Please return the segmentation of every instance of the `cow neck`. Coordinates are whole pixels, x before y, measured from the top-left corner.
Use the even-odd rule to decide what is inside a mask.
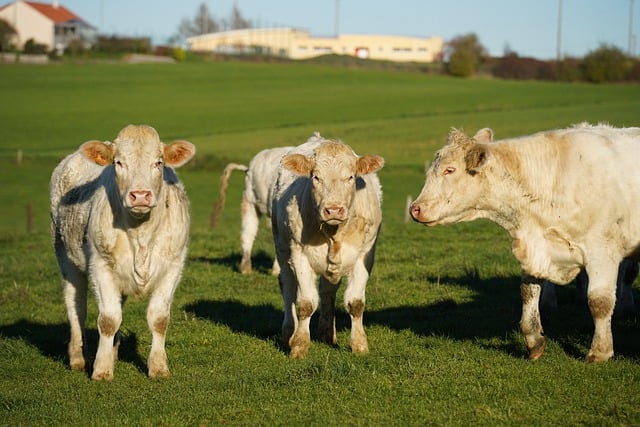
[[[139,218],[125,212],[128,227],[125,228],[133,255],[134,262],[133,269],[133,274],[134,280],[139,287],[144,287],[150,279],[151,263],[153,244],[157,238],[157,226],[162,223],[156,219],[165,215],[165,211],[166,207],[164,194],[161,190],[158,199],[158,204],[147,214]]]

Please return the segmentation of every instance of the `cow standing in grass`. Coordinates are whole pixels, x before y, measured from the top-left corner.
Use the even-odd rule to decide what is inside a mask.
[[[282,159],[276,186],[272,215],[272,227],[278,260],[281,267],[279,278],[284,304],[284,318],[282,326],[283,344],[290,349],[290,357],[303,359],[308,354],[310,343],[309,320],[320,304],[319,335],[324,342],[336,345],[335,314],[335,302],[337,289],[343,277],[348,278],[344,296],[344,305],[351,318],[350,346],[354,353],[368,353],[368,342],[363,326],[366,284],[373,264],[377,237],[381,222],[381,187],[375,172],[383,166],[384,160],[376,155],[357,156],[350,147],[340,142],[327,140],[316,134],[306,143],[294,149]],[[320,275],[318,292],[316,281]]]
[[[83,144],[78,151],[65,158],[53,171],[50,187],[51,221],[55,252],[62,276],[65,303],[71,331],[69,351],[71,369],[85,369],[87,358],[85,328],[88,277],[93,283],[99,311],[98,320],[99,342],[92,375],[93,380],[112,380],[118,344],[116,334],[122,322],[122,305],[127,295],[150,296],[147,312],[147,322],[152,334],[152,343],[148,363],[148,375],[153,378],[166,377],[169,373],[165,349],[165,339],[173,296],[180,279],[187,250],[190,223],[188,201],[183,187],[172,168],[182,166],[195,154],[195,147],[187,141],[177,141],[167,145],[161,142],[156,131],[151,127],[130,125],[121,130],[114,142],[89,141]]]
[[[223,210],[226,199],[226,192],[231,174],[235,169],[245,172],[245,186],[242,197],[241,208],[241,237],[242,257],[240,267],[240,274],[248,274],[252,273],[251,255],[252,247],[258,231],[260,219],[265,216],[269,219],[269,227],[271,223],[271,212],[274,186],[277,176],[278,169],[282,156],[294,147],[278,147],[261,150],[250,162],[248,166],[236,163],[229,163],[225,168],[222,175],[219,200],[215,203],[211,218],[211,226],[215,228],[218,219]],[[276,258],[272,267],[272,274],[278,275],[280,269]]]
[[[595,326],[591,347],[586,357],[587,362],[607,361],[613,354],[611,319],[616,300],[616,285],[619,266],[624,257],[638,259],[640,244],[640,174],[636,162],[640,154],[640,128],[617,129],[606,125],[593,126],[582,124],[566,129],[542,132],[526,137],[490,142],[490,130],[484,129],[471,138],[456,129],[450,133],[448,144],[438,151],[426,175],[426,181],[421,193],[411,206],[409,211],[415,220],[429,226],[486,218],[503,227],[513,239],[513,252],[522,267],[521,292],[523,307],[520,324],[531,359],[537,359],[543,354],[546,344],[540,320],[539,305],[541,286],[545,279],[558,284],[568,284],[584,268],[589,278],[587,298]]]

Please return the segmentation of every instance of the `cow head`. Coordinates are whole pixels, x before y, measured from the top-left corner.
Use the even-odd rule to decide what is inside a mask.
[[[120,131],[114,142],[89,141],[81,146],[80,151],[89,159],[102,166],[113,164],[116,184],[125,209],[133,216],[140,218],[149,213],[157,204],[159,194],[163,184],[164,166],[179,167],[186,163],[195,153],[195,146],[188,141],[177,141],[167,144],[161,142],[158,133],[152,127],[141,125],[129,125]]]
[[[483,181],[480,175],[487,159],[486,143],[493,141],[493,133],[491,129],[485,128],[477,132],[473,137],[469,137],[461,131],[453,129],[449,134],[448,143],[435,154],[434,160],[426,172],[426,180],[423,188],[417,199],[411,204],[410,213],[413,219],[428,226],[477,219],[477,199],[482,196],[481,188]]]
[[[384,158],[374,155],[357,156],[350,147],[340,142],[326,141],[317,146],[312,155],[308,157],[301,154],[292,154],[285,156],[282,160],[283,167],[297,175],[308,176],[311,182],[313,198],[320,222],[332,225],[337,225],[348,219],[348,213],[356,192],[358,177],[375,172],[384,165]]]

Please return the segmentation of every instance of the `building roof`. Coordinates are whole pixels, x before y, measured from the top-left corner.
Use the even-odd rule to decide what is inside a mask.
[[[75,21],[84,22],[84,20],[63,6],[56,3],[56,5],[47,3],[42,3],[30,1],[25,1],[25,3],[45,16],[55,23],[58,24],[70,21]]]

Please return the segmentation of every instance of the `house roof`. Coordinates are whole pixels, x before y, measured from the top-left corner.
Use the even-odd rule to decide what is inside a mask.
[[[58,4],[57,6],[47,3],[42,3],[30,1],[25,1],[25,3],[45,16],[55,23],[58,24],[70,21],[74,21],[85,22],[84,20],[63,6]]]

